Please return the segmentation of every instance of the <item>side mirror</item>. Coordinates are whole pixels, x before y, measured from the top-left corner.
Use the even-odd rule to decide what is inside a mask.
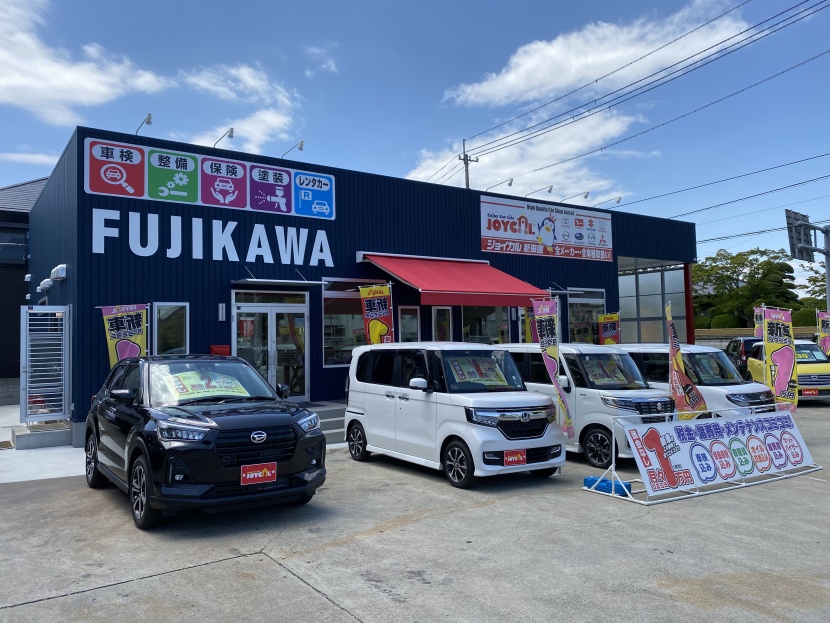
[[[415,377],[410,380],[409,385],[410,389],[416,389],[427,392],[432,391],[429,387],[427,380],[423,378],[419,377]]]
[[[568,377],[565,375],[559,375],[558,378],[559,383],[563,390],[567,393],[571,393],[571,386]]]
[[[134,399],[134,395],[132,390],[128,389],[115,389],[110,391],[110,397],[116,402],[120,404],[129,404],[133,403]]]
[[[290,392],[288,385],[284,384],[278,384],[276,387],[276,391],[279,398],[284,399],[288,399]]]

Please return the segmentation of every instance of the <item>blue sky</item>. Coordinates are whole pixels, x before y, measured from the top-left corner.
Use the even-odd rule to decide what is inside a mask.
[[[477,162],[470,165],[470,187],[481,189],[514,178],[491,189],[520,197],[537,189],[534,198],[557,200],[588,191],[589,199],[575,198],[571,202],[664,217],[700,211],[680,218],[696,222],[698,240],[749,232],[766,233],[698,244],[699,259],[723,249],[787,248],[786,231],[768,231],[784,226],[784,207],[808,214],[813,222],[830,219],[830,179],[808,181],[830,174],[828,103],[830,60],[829,47],[830,15],[824,0],[777,2],[771,0],[611,1],[576,2],[468,0],[405,3],[376,0],[322,1],[304,3],[200,1],[122,3],[110,1],[0,0],[0,104],[3,122],[0,137],[0,187],[48,175],[76,125],[134,133],[149,111],[154,123],[140,129],[143,135],[211,145],[231,126],[236,137],[221,141],[222,148],[279,156],[302,139],[305,149],[289,153],[292,160],[457,186],[465,184],[458,160],[463,138]],[[755,34],[756,41],[687,74],[691,62]],[[646,84],[662,76],[674,63],[678,78],[636,96],[631,83]],[[531,126],[547,128],[551,119],[575,121],[529,139],[522,132]],[[777,169],[659,198],[652,197],[772,167]],[[488,153],[482,144],[498,147],[507,134],[522,142]],[[761,38],[763,28],[780,22],[780,30]],[[616,91],[623,101],[608,102],[607,94]]]

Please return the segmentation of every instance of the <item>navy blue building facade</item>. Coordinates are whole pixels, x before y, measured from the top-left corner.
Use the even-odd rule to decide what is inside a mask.
[[[689,265],[696,260],[694,224],[592,208],[592,213],[609,214],[613,261],[482,251],[482,197],[506,196],[81,127],[74,133],[30,215],[31,303],[71,307],[71,387],[73,423],[85,419],[89,397],[99,388],[110,367],[101,306],[150,303],[151,352],[230,352],[253,360],[264,373],[269,366],[279,371],[269,381],[293,383],[292,394],[306,402],[343,399],[349,348],[361,340],[355,315],[360,313],[356,286],[391,282],[395,322],[406,320],[410,329],[395,326],[396,338],[433,339],[438,322],[449,338],[460,341],[481,335],[494,341],[522,340],[522,308],[514,305],[492,314],[478,298],[475,314],[454,303],[436,315],[434,306],[422,305],[421,292],[369,262],[358,261],[358,252],[485,261],[496,269],[543,290],[551,289],[563,297],[563,326],[569,327],[586,291],[601,292],[605,311],[617,311],[631,295],[636,310],[648,294],[636,290],[638,276],[674,269],[684,282],[679,294],[687,307],[674,309],[676,317],[689,316]],[[38,294],[33,288],[58,265],[66,265],[66,276]],[[163,171],[178,155],[193,161],[168,175]],[[273,182],[284,173],[294,177],[293,186]],[[132,149],[133,160],[119,161],[119,150]],[[666,300],[670,279],[664,276],[659,296]],[[275,189],[255,184],[255,171]],[[630,275],[636,289],[619,292]],[[638,317],[622,316],[639,332]],[[193,181],[202,179],[197,200]],[[644,337],[631,332],[629,342]],[[237,178],[239,164],[248,169]],[[541,206],[558,206],[550,202],[533,202]],[[250,198],[235,208],[244,193]],[[269,354],[268,340],[277,349]]]

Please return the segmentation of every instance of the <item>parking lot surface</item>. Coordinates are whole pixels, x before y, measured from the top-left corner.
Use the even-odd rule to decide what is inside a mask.
[[[366,463],[353,462],[344,448],[328,451],[329,479],[310,504],[216,514],[182,513],[149,532],[133,526],[126,495],[114,487],[90,491],[81,476],[1,484],[0,621],[359,621],[363,622],[516,621],[826,622],[830,620],[830,475],[825,469],[792,479],[648,507],[582,490],[583,477],[602,473],[570,454],[563,475],[545,480],[521,474],[478,480],[472,490],[453,489],[438,472],[375,455]],[[830,462],[830,401],[800,407],[795,419],[815,461],[822,466]],[[619,469],[624,480],[638,477],[634,461],[624,461]]]

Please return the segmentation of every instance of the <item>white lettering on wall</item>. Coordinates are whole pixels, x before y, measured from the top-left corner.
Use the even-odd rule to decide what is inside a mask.
[[[223,260],[223,250],[227,253],[228,259],[235,262],[239,260],[231,235],[237,224],[236,222],[230,221],[227,225],[223,225],[222,221],[213,220],[212,224],[213,230],[213,259],[219,261]]]
[[[143,214],[130,211],[126,228],[127,245],[134,256],[149,257],[160,253],[159,240],[169,240],[169,247],[163,251],[167,258],[176,259],[186,255],[182,217],[170,215],[166,222],[157,214]],[[279,254],[279,263],[287,266],[294,265],[301,266],[305,263],[308,244],[309,230],[305,228],[274,226],[275,240],[268,237],[269,228],[261,224],[254,224],[247,245],[246,262],[255,263],[260,257],[265,264],[275,264],[272,250],[276,244]],[[92,209],[92,253],[103,254],[107,251],[107,238],[113,239],[109,248],[110,253],[117,253],[121,243],[120,212],[114,210]],[[239,262],[236,244],[245,245],[244,241],[234,242],[233,235],[239,223],[214,220],[211,227],[212,260]],[[319,230],[315,232],[308,259],[308,266],[334,266],[326,232]],[[191,245],[191,258],[200,260],[204,258],[204,235],[203,218],[192,218],[190,225],[192,234]],[[108,225],[108,220],[116,226]],[[146,245],[140,244],[144,238]]]
[[[112,210],[93,209],[92,219],[93,227],[93,253],[102,254],[105,252],[105,237],[119,238],[119,229],[114,227],[106,227],[106,220],[120,221],[120,212]]]
[[[158,249],[159,234],[158,227],[158,214],[147,214],[147,245],[142,247],[141,242],[142,235],[141,226],[141,214],[131,212],[129,215],[129,242],[130,248],[136,255],[144,257],[154,255]]]
[[[273,264],[273,258],[267,236],[265,227],[260,224],[255,224],[246,258],[246,262],[255,262],[257,257],[262,256],[264,263]]]

